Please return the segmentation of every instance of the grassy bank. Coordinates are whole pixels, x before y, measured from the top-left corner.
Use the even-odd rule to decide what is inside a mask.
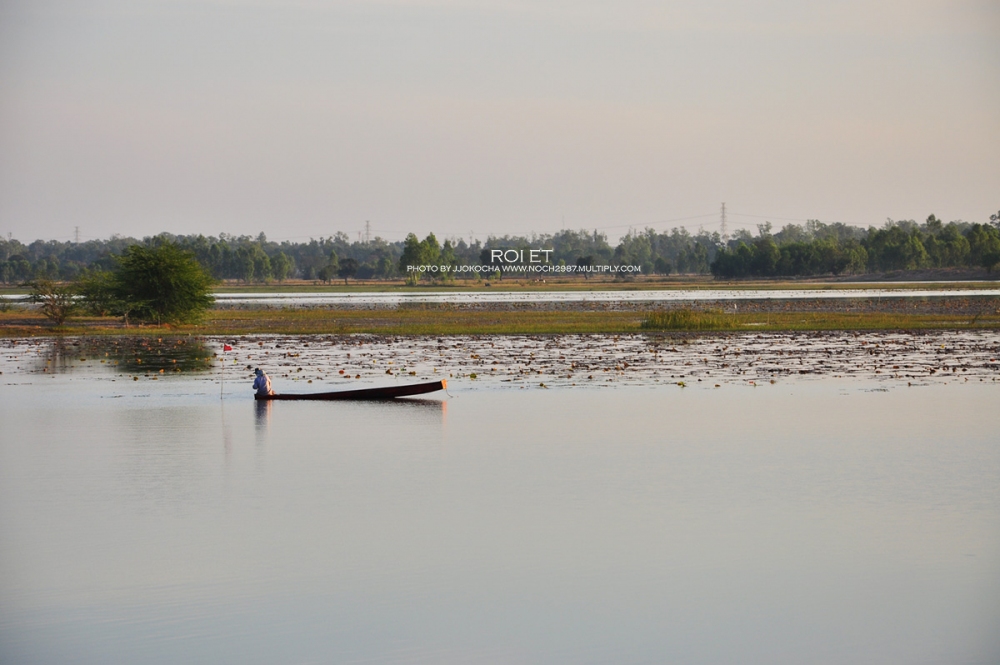
[[[39,313],[14,311],[0,313],[0,336],[15,337],[38,335],[155,335],[168,334],[229,335],[264,334],[338,334],[365,333],[401,335],[625,333],[665,331],[790,331],[966,329],[978,328],[1000,329],[1000,316],[994,313],[975,317],[942,314],[852,313],[836,312],[692,313],[680,316],[649,312],[593,311],[491,311],[429,307],[400,309],[366,310],[302,309],[278,310],[213,310],[201,324],[176,326],[132,326],[126,329],[117,319],[88,317],[74,319],[62,328],[53,328]]]

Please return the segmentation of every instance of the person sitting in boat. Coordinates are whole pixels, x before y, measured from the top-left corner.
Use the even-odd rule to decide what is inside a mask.
[[[256,377],[253,384],[253,388],[256,392],[257,395],[274,395],[269,378],[259,367],[255,369]]]

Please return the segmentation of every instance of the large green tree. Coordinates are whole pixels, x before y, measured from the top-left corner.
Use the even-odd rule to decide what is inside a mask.
[[[213,280],[190,253],[182,250],[170,242],[163,242],[154,247],[135,245],[128,247],[121,256],[113,273],[115,296],[124,309],[123,315],[161,323],[187,322],[198,319],[214,301],[209,291]]]

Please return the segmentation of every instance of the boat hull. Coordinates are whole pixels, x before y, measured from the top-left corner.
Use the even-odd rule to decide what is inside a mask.
[[[444,380],[431,382],[376,388],[369,388],[319,393],[255,395],[255,399],[268,401],[279,400],[303,400],[326,401],[365,400],[384,400],[425,394],[446,389],[448,383]]]

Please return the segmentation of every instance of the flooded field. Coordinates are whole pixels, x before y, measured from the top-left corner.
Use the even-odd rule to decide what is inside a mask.
[[[251,336],[234,339],[182,337],[153,339],[103,338],[0,340],[0,370],[9,386],[38,376],[88,368],[114,370],[97,374],[92,380],[122,380],[122,374],[146,380],[193,369],[200,380],[213,382],[251,380],[254,367],[261,366],[271,377],[275,390],[303,391],[312,383],[316,389],[353,385],[380,385],[415,379],[451,379],[452,385],[525,387],[643,386],[683,382],[686,387],[749,383],[773,383],[814,378],[851,378],[911,387],[959,382],[1000,382],[1000,332],[982,331],[765,333],[693,334],[575,335],[388,336],[384,335]],[[231,343],[233,351],[222,352],[223,343]]]
[[[983,663],[1000,662],[1000,379],[1000,335],[992,331],[969,332],[591,336],[154,338],[0,339],[0,663],[500,662]],[[449,394],[392,403],[253,402],[248,368],[267,368],[278,391],[308,391],[449,377]]]

